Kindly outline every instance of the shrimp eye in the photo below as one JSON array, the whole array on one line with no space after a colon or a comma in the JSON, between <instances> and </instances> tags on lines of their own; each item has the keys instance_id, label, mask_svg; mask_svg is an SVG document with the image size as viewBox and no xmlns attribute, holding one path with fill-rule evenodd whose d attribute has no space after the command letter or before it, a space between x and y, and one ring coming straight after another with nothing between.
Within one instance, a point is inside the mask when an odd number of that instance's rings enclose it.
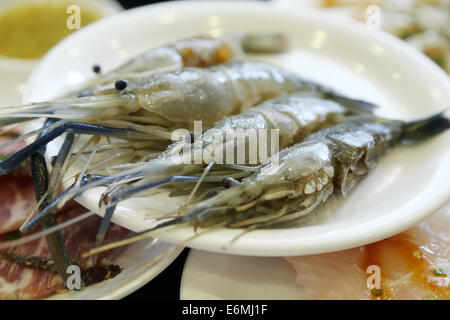
<instances>
[{"instance_id":1,"label":"shrimp eye","mask_svg":"<svg viewBox=\"0 0 450 320\"><path fill-rule=\"evenodd\" d=\"M98 74L101 73L101 66L97 64L93 65L92 69L94 73Z\"/></svg>"},{"instance_id":2,"label":"shrimp eye","mask_svg":"<svg viewBox=\"0 0 450 320\"><path fill-rule=\"evenodd\" d=\"M125 89L126 89L126 88L128 84L126 80L122 79L118 79L115 83L115 89L119 91L121 91Z\"/></svg>"},{"instance_id":3,"label":"shrimp eye","mask_svg":"<svg viewBox=\"0 0 450 320\"><path fill-rule=\"evenodd\" d=\"M223 187L225 188L229 188L238 184L240 183L236 180L230 177L227 177L222 180Z\"/></svg>"}]
</instances>

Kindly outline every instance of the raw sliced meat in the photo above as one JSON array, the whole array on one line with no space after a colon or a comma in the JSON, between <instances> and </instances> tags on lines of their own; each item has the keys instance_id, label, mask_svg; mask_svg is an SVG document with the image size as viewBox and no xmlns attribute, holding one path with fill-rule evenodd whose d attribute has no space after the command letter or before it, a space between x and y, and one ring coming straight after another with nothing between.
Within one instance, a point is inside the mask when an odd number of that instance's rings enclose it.
<instances>
[{"instance_id":1,"label":"raw sliced meat","mask_svg":"<svg viewBox=\"0 0 450 320\"><path fill-rule=\"evenodd\" d=\"M21 141L1 149L0 150L0 160L7 156L11 155L16 152L26 147L26 145L25 141ZM31 176L31 174L29 166L29 160L26 160L21 164L10 172L7 176L27 176L27 177ZM0 144L7 142L16 137L6 136L0 136Z\"/></svg>"},{"instance_id":2,"label":"raw sliced meat","mask_svg":"<svg viewBox=\"0 0 450 320\"><path fill-rule=\"evenodd\" d=\"M286 258L297 271L297 283L300 290L299 299L446 299L450 299L450 203L447 206L435 215L406 232L378 242L361 247L334 253ZM366 273L368 267L374 265L380 267L381 290L368 289L367 281L374 271Z\"/></svg>"},{"instance_id":3,"label":"raw sliced meat","mask_svg":"<svg viewBox=\"0 0 450 320\"><path fill-rule=\"evenodd\" d=\"M0 176L0 186L1 190L0 195L0 234L7 233L13 231L18 230L27 217L32 211L36 204L34 188L32 179L29 177L20 177Z\"/></svg>"},{"instance_id":4,"label":"raw sliced meat","mask_svg":"<svg viewBox=\"0 0 450 320\"><path fill-rule=\"evenodd\" d=\"M59 276L55 273L49 272L38 271L22 267L0 258L0 299L39 299L44 298L66 289ZM71 259L84 268L88 267L88 259L81 259L81 254L88 250L95 241L95 236L101 221L101 217L93 216L62 230L62 235L65 241ZM39 239L16 248L12 248L7 251L22 255L38 256L47 259L51 259L45 238ZM116 225L111 225L107 235L107 239L116 239L122 237L130 231ZM57 219L60 223L85 212L84 208L79 206L62 214L58 215ZM100 260L104 258L108 252L98 257Z\"/></svg>"},{"instance_id":5,"label":"raw sliced meat","mask_svg":"<svg viewBox=\"0 0 450 320\"><path fill-rule=\"evenodd\" d=\"M0 149L0 154L3 155L10 155L22 149L27 145L25 141L22 141L15 143L4 148ZM0 136L0 144L2 144L16 138L16 136Z\"/></svg>"}]
</instances>

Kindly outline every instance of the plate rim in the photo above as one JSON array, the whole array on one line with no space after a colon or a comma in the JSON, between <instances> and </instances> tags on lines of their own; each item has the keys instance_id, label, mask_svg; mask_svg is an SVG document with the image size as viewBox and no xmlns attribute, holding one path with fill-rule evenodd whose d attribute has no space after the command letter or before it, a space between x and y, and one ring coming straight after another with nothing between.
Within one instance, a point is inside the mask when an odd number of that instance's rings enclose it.
<instances>
[{"instance_id":1,"label":"plate rim","mask_svg":"<svg viewBox=\"0 0 450 320\"><path fill-rule=\"evenodd\" d=\"M157 265L152 265L151 267L125 283L125 279L121 281L121 285L104 295L96 297L95 300L119 300L131 294L140 289L149 283L155 278L168 268L178 257L184 249L183 247L177 247L172 245L172 247L170 247L175 249L163 258L163 263L158 263L158 269L152 269ZM43 300L65 300L68 298L65 293L51 295ZM165 242L160 240L156 240L159 242ZM95 285L102 285L102 283L99 283ZM114 280L114 278L106 281ZM75 296L73 299L77 299ZM89 300L93 300L90 297Z\"/></svg>"}]
</instances>

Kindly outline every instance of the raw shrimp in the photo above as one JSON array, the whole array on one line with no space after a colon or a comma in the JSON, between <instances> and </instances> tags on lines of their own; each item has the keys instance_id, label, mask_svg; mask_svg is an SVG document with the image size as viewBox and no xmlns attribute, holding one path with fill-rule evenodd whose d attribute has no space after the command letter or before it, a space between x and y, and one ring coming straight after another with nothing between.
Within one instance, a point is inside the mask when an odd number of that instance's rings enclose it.
<instances>
[{"instance_id":1,"label":"raw shrimp","mask_svg":"<svg viewBox=\"0 0 450 320\"><path fill-rule=\"evenodd\" d=\"M253 144L269 152L268 157L274 152L273 144L277 144L283 149L296 142L300 142L312 132L344 122L347 116L358 114L367 110L363 108L351 107L345 107L335 102L314 97L307 97L300 94L293 94L288 96L269 100L241 114L227 118L218 122L213 126L206 130L204 134L192 142L183 140L173 144L158 158L143 164L132 172L122 173L121 176L126 180L149 177L153 182L156 176L171 177L163 179L160 184L184 180L186 174L201 174L205 169L204 164L210 165L217 161L217 154L224 156L229 148L233 148L235 157L231 163L235 164L240 151L245 151L245 160L244 165L250 164L250 142L243 147L247 150L239 150L240 145L235 136L227 141L228 134L251 129L255 131ZM23 227L24 232L28 230L28 226L37 225L40 220L89 188L105 182L100 179L95 183L86 185L80 189L72 188L63 193L50 205ZM201 145L202 154L213 148L211 153L215 154L213 159L202 158L200 164L195 164L193 160L197 151L190 148L192 144L197 144L199 140ZM221 168L231 176L216 176L212 179L205 180L219 182L224 178L238 178L232 175L234 171L240 177L250 174L252 170L243 173L240 169L234 170L232 166L228 168ZM114 212L114 206L107 209L99 234L99 241L102 240ZM113 192L109 200L102 199L107 203L119 201L123 195L121 191ZM178 151L186 149L189 151L179 157L185 161L179 164L175 161ZM255 152L254 164L261 164L264 159L259 152ZM274 138L266 133L272 130L279 130L279 135ZM145 185L145 179L139 183ZM259 135L263 131L267 135ZM217 139L217 135L221 135L221 139ZM151 182L152 186L159 183ZM209 171L213 172L209 165ZM115 178L116 183L120 180Z\"/></svg>"},{"instance_id":2,"label":"raw shrimp","mask_svg":"<svg viewBox=\"0 0 450 320\"><path fill-rule=\"evenodd\" d=\"M244 228L248 229L282 227L299 217L309 213L336 191L345 196L376 164L383 154L401 141L415 141L440 133L450 127L450 120L442 112L427 119L409 122L379 119L371 117L360 117L337 126L319 131L311 135L302 142L279 152L277 166L270 162L261 166L257 172L211 198L191 205L185 214L160 224L154 228L138 234L122 243L109 245L91 251L91 254L151 235L155 230L187 224L205 228L215 226L225 226L231 228ZM135 189L136 193L145 190L141 187ZM127 192L127 196L132 196L133 192Z\"/></svg>"},{"instance_id":3,"label":"raw shrimp","mask_svg":"<svg viewBox=\"0 0 450 320\"><path fill-rule=\"evenodd\" d=\"M130 80L126 88L122 90L108 90L97 93L99 95L75 99L36 103L15 107L5 107L0 109L0 122L9 123L11 118L36 118L49 117L61 120L47 128L46 133L26 148L7 159L0 162L0 174L5 174L53 139L65 132L70 131L80 134L91 134L117 137L132 140L163 140L166 144L171 138L170 130L181 128L192 129L194 120L201 121L206 127L227 116L240 113L262 101L293 92L300 92L336 100L346 105L363 105L369 108L371 104L362 101L346 98L319 84L305 80L298 76L266 63L241 61L205 69L197 68L187 68L176 72L160 73L146 77ZM85 121L75 122L70 120Z\"/></svg>"},{"instance_id":4,"label":"raw shrimp","mask_svg":"<svg viewBox=\"0 0 450 320\"><path fill-rule=\"evenodd\" d=\"M129 81L119 80L115 83L115 89L107 89L94 92L94 96L37 103L15 107L5 107L0 109L0 124L8 124L26 119L43 118L51 118L43 129L33 132L39 135L36 141L20 151L0 162L0 175L5 175L31 156L32 162L34 182L39 195L38 201L42 200L41 209L52 200L54 191L61 180L63 167L72 148L76 134L89 134L133 140L158 141L165 145L171 138L170 130L183 127L190 129L194 120L201 120L206 127L227 116L240 113L262 101L289 93L300 92L331 98L350 105L371 105L361 101L345 98L314 82L306 81L300 77L276 67L265 63L240 61L204 69L200 68L188 68L173 72L157 73L143 77L130 79ZM50 183L44 156L46 144L67 131L66 137L50 176ZM50 234L54 239L54 259L61 277L67 277L65 266L71 264L58 234ZM48 221L54 221L51 214L43 222L45 228L51 227Z\"/></svg>"},{"instance_id":5,"label":"raw shrimp","mask_svg":"<svg viewBox=\"0 0 450 320\"><path fill-rule=\"evenodd\" d=\"M153 175L158 172L152 171L152 162L158 162L159 171L164 167L161 162L167 163L168 170L163 173L173 173L182 174L198 172L204 168L196 164L208 164L212 162L223 164L230 164L257 165L262 163L266 155L261 154L257 149L266 150L270 157L275 149L279 150L301 141L311 133L323 128L332 126L343 122L346 116L369 112L371 110L362 107L352 106L346 107L336 102L302 94L292 94L287 96L269 100L240 114L226 118L217 122L198 137L192 136L192 132L187 134L185 139L173 144L155 160L145 164L143 172L149 172ZM201 163L196 163L196 153L199 149L203 155L210 151L210 157L201 157ZM248 138L255 138L251 142L240 145L238 139L246 137L246 133ZM253 159L249 159L253 153L249 149L253 146L257 147ZM270 131L278 131L276 137L269 136ZM227 159L227 152L231 149L232 159ZM173 166L177 161L184 165ZM238 150L242 146L246 150ZM268 135L259 135L264 132Z\"/></svg>"},{"instance_id":6,"label":"raw shrimp","mask_svg":"<svg viewBox=\"0 0 450 320\"><path fill-rule=\"evenodd\" d=\"M180 40L171 44L148 50L136 56L110 71L100 75L101 70L100 66L94 66L95 72L100 73L97 77L88 80L79 85L77 90L71 90L70 96L77 96L81 91L81 96L89 95L98 86L112 82L118 79L124 79L135 78L147 73L169 70L173 71L181 69L185 67L206 67L229 62L235 59L244 57L244 53L278 53L284 51L287 47L287 39L282 34L276 33L243 33L222 38L200 37L196 37Z\"/></svg>"}]
</instances>

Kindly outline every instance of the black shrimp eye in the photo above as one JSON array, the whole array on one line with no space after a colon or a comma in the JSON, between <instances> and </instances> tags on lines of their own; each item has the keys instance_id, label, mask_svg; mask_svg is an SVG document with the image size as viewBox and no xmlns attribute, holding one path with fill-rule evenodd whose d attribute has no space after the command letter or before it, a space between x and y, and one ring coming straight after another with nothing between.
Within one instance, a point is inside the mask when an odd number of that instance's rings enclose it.
<instances>
[{"instance_id":1,"label":"black shrimp eye","mask_svg":"<svg viewBox=\"0 0 450 320\"><path fill-rule=\"evenodd\" d=\"M222 180L223 187L225 188L229 188L235 185L239 184L239 182L234 179L230 177L227 177Z\"/></svg>"},{"instance_id":2,"label":"black shrimp eye","mask_svg":"<svg viewBox=\"0 0 450 320\"><path fill-rule=\"evenodd\" d=\"M127 85L128 84L126 80L120 79L119 79L115 82L115 86L116 90L121 91L125 89L126 89Z\"/></svg>"},{"instance_id":3,"label":"black shrimp eye","mask_svg":"<svg viewBox=\"0 0 450 320\"><path fill-rule=\"evenodd\" d=\"M94 64L92 68L93 72L97 74L101 73L101 66L97 64Z\"/></svg>"}]
</instances>

